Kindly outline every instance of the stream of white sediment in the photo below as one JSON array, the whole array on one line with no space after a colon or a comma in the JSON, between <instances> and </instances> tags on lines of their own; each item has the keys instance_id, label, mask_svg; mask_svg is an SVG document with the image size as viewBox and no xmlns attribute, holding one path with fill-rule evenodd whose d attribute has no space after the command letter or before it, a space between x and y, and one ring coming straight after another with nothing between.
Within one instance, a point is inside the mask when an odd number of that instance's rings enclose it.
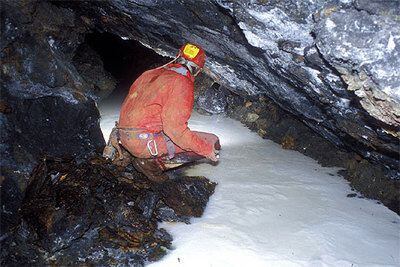
<instances>
[{"instance_id":1,"label":"stream of white sediment","mask_svg":"<svg viewBox=\"0 0 400 267\"><path fill-rule=\"evenodd\" d=\"M204 116L194 113L189 124L192 130L212 132L220 137L222 148L219 165L215 166L205 163L194 166L187 170L188 175L202 175L218 183L215 193L211 197L203 216L199 218L192 218L190 226L183 223L163 223L159 225L173 235L173 247L163 259L149 266L211 266L215 267L280 266L400 266L400 217L376 201L357 197L351 198L345 197L352 192L347 181L337 173L338 169L322 167L314 160L295 151L285 150L271 141L264 140L238 122L223 116ZM101 108L101 126L106 139L118 116L118 106Z\"/></svg>"}]
</instances>

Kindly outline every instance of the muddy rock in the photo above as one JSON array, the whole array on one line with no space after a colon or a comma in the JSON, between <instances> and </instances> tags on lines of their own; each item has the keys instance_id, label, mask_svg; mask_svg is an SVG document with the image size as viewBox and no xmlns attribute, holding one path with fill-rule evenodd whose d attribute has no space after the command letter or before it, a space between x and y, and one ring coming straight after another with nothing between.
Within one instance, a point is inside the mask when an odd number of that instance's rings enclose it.
<instances>
[{"instance_id":1,"label":"muddy rock","mask_svg":"<svg viewBox=\"0 0 400 267\"><path fill-rule=\"evenodd\" d=\"M397 180L392 174L392 179L388 179L387 170L383 167L378 165L374 165L365 160L358 161L354 159L349 159L347 162L347 170L344 174L347 179L349 180L352 187L362 192L363 196L370 198L378 199L381 203L400 214L400 181L397 176Z\"/></svg>"},{"instance_id":2,"label":"muddy rock","mask_svg":"<svg viewBox=\"0 0 400 267\"><path fill-rule=\"evenodd\" d=\"M166 205L170 207L175 211L177 215L183 216L200 217L203 213L204 210L207 203L203 200L209 198L210 192L214 192L216 184L210 181L204 177L179 177L179 178L165 182L160 189L161 194Z\"/></svg>"},{"instance_id":3,"label":"muddy rock","mask_svg":"<svg viewBox=\"0 0 400 267\"><path fill-rule=\"evenodd\" d=\"M246 121L250 123L253 123L257 121L259 117L260 116L255 113L248 113L246 117Z\"/></svg>"},{"instance_id":4,"label":"muddy rock","mask_svg":"<svg viewBox=\"0 0 400 267\"><path fill-rule=\"evenodd\" d=\"M46 159L36 167L31 177L21 208L22 219L15 227L13 232L2 242L1 265L23 264L28 265L55 265L59 266L72 265L126 265L141 266L150 261L154 261L162 257L171 246L172 238L165 230L157 227L157 221L188 221L191 216L201 216L210 196L213 192L216 184L203 177L180 177L166 182L164 186L154 184L138 173L129 165L122 170L103 158L94 157L89 160L78 163L74 160Z\"/></svg>"}]
</instances>

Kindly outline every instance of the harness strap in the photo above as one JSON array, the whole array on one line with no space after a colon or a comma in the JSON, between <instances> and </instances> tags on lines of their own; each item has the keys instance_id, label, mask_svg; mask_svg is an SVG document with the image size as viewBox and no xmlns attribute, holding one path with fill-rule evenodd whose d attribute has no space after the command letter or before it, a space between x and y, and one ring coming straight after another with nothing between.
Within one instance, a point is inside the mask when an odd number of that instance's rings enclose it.
<instances>
[{"instance_id":1,"label":"harness strap","mask_svg":"<svg viewBox=\"0 0 400 267\"><path fill-rule=\"evenodd\" d=\"M122 130L128 132L133 132L133 136L131 133L129 136L129 137L133 137L137 139L148 139L156 137L163 134L161 133L163 132L153 133L149 133L147 132L148 130L144 128L125 127L118 127L117 123L116 121L116 126L118 130Z\"/></svg>"},{"instance_id":2,"label":"harness strap","mask_svg":"<svg viewBox=\"0 0 400 267\"><path fill-rule=\"evenodd\" d=\"M171 139L164 133L163 132L164 141L165 141L168 153L168 155L169 159L170 159L174 158L175 154L175 146Z\"/></svg>"},{"instance_id":3,"label":"harness strap","mask_svg":"<svg viewBox=\"0 0 400 267\"><path fill-rule=\"evenodd\" d=\"M148 140L146 145L149 152L151 156L155 157L158 156L158 147L154 137L156 137L160 135L163 135L163 132L155 133L150 133L144 132L148 129L129 127L119 127L117 121L115 127L117 131L117 135L120 136L120 130L124 131L130 139L131 138L132 138L144 140Z\"/></svg>"}]
</instances>

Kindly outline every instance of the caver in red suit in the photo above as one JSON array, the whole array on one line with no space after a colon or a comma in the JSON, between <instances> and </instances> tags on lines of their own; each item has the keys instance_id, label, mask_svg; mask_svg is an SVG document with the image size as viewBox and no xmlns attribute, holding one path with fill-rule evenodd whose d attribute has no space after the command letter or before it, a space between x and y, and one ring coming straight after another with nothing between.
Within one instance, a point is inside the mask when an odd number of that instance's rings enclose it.
<instances>
[{"instance_id":1,"label":"caver in red suit","mask_svg":"<svg viewBox=\"0 0 400 267\"><path fill-rule=\"evenodd\" d=\"M126 98L121 108L118 127L119 139L122 146L138 159L135 167L155 168L152 164L148 167L149 161L139 159L153 159L152 163L156 162L164 170L163 159L171 159L175 157L184 155L190 161L203 157L216 161L218 152L220 148L218 137L214 134L192 131L188 127L187 123L191 115L194 102L194 78L203 68L205 61L205 53L200 47L192 44L186 44L181 48L176 60L171 64L144 72L132 85ZM144 170L139 170L146 174Z\"/></svg>"}]
</instances>

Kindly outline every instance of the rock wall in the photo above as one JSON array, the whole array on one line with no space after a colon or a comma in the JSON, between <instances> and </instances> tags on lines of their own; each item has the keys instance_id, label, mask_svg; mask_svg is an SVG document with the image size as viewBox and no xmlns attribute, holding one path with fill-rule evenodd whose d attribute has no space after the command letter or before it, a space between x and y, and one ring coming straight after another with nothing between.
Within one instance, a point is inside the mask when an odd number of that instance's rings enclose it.
<instances>
[{"instance_id":1,"label":"rock wall","mask_svg":"<svg viewBox=\"0 0 400 267\"><path fill-rule=\"evenodd\" d=\"M43 155L87 156L104 145L98 121L99 116L94 100L110 93L115 85L113 78L103 69L102 62L96 52L82 44L86 34L94 30L118 35L124 40L137 40L162 55L173 56L182 44L189 41L200 44L208 53L206 73L222 86L210 88L205 96L214 97L216 106L209 107L206 112L222 112L232 103L239 107L243 104L225 96L235 94L252 101L264 97L290 114L296 122L301 121L316 133L333 144L356 152L369 161L381 164L394 171L398 178L399 162L399 96L400 6L399 1L338 0L239 1L174 1L170 0L148 1L144 0L76 1L10 1L1 1L1 93L0 112L2 209L2 231L6 231L13 221L28 181L27 176L35 163ZM249 121L260 124L256 114L249 117ZM199 104L210 103L203 97L196 98ZM358 181L363 184L370 183L367 179ZM290 147L292 142L288 139L285 143Z\"/></svg>"},{"instance_id":2,"label":"rock wall","mask_svg":"<svg viewBox=\"0 0 400 267\"><path fill-rule=\"evenodd\" d=\"M200 75L195 82L195 95L196 103L195 107L198 112L204 114L218 114L223 113L241 122L261 137L272 140L281 145L283 149L295 150L316 160L323 166L341 168L340 174L348 180L352 189L361 193L361 198L368 197L376 200L395 212L400 213L400 181L396 170L387 168L383 165L372 162L362 158L358 153L336 146L318 134L297 118L280 107L265 95L261 95L256 99L254 98L250 100L230 92L227 88L216 83L206 75ZM349 194L348 198L353 197L357 194Z\"/></svg>"},{"instance_id":3,"label":"rock wall","mask_svg":"<svg viewBox=\"0 0 400 267\"><path fill-rule=\"evenodd\" d=\"M249 98L264 94L284 109L290 112L320 135L337 145L357 152L367 159L398 169L400 103L398 67L400 63L400 5L399 1L369 1L365 0L309 1L292 0L286 1L230 1L226 0L204 1L127 1L114 0L97 2L74 2L54 3L72 9L82 17L88 26L116 34L125 39L136 39L163 55L173 56L181 44L188 41L198 43L208 52L207 70L210 75L221 84L238 94Z\"/></svg>"},{"instance_id":4,"label":"rock wall","mask_svg":"<svg viewBox=\"0 0 400 267\"><path fill-rule=\"evenodd\" d=\"M76 18L74 12L42 1L1 1L1 76L0 129L1 139L0 143L1 193L1 235L9 230L18 219L18 209L24 195L30 173L38 160L45 156L85 157L101 149L105 144L99 124L99 114L94 99L102 93L113 89L113 81L103 72L94 79L87 79L82 67L93 62L97 65L96 56L92 54L91 61L80 58L79 62L73 62L77 47L83 40L88 28ZM95 92L94 80L100 84Z\"/></svg>"},{"instance_id":5,"label":"rock wall","mask_svg":"<svg viewBox=\"0 0 400 267\"><path fill-rule=\"evenodd\" d=\"M158 227L158 222L181 222L190 223L190 217L201 217L208 201L217 185L204 177L195 177L179 176L160 185L153 183L143 175L136 172L132 165L119 166L99 156L78 163L74 160L48 159L40 163L33 172L21 209L23 221L15 224L13 233L1 239L0 262L1 266L144 266L163 257L171 247L172 237L165 229Z\"/></svg>"}]
</instances>

